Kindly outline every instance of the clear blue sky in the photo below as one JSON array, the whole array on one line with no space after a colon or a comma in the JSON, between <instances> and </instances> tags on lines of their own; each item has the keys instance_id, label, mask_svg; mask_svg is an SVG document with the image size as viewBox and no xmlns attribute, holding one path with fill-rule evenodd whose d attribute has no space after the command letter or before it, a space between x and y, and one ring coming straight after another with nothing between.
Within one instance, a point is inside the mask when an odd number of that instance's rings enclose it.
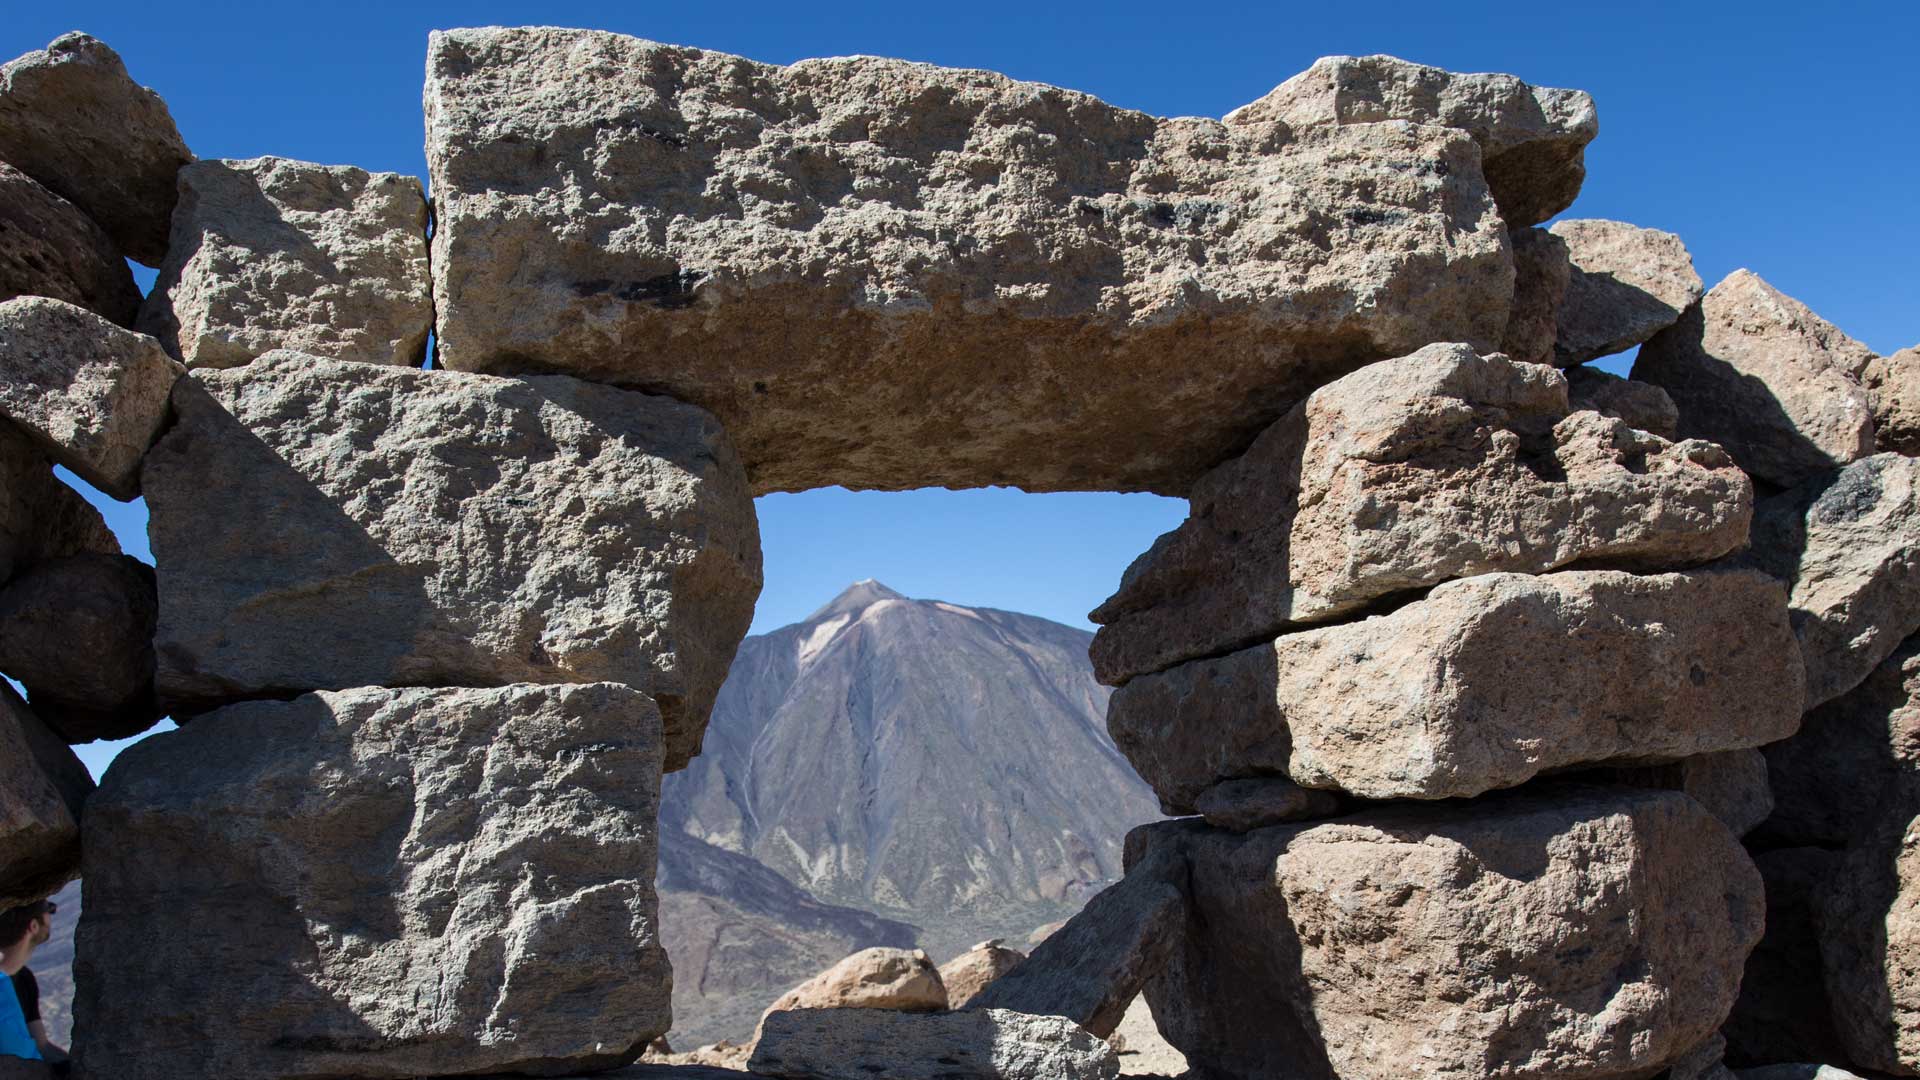
<instances>
[{"instance_id":1,"label":"clear blue sky","mask_svg":"<svg viewBox=\"0 0 1920 1080\"><path fill-rule=\"evenodd\" d=\"M1159 114L1224 115L1327 54L1384 52L1457 70L1512 72L1534 83L1588 89L1598 100L1602 134L1588 151L1589 180L1570 216L1615 218L1679 232L1709 284L1746 265L1882 353L1920 341L1920 77L1920 3L1602 3L1571 9L1533 3L1275 3L1229 7L1132 3L806 4L460 3L216 4L82 3L12 5L0 30L0 56L18 55L69 29L87 29L120 50L134 76L163 94L190 145L202 157L284 156L424 175L420 98L426 32L445 26L541 23L600 28L784 63L811 56L865 53L994 70L1090 92L1114 103ZM1029 495L1011 491L860 493L829 490L760 500L767 580L754 632L797 621L852 580L873 576L908 594L1027 611L1079 625L1153 536L1179 522L1184 504L1151 496ZM114 506L109 516L130 551L145 555L143 510Z\"/></svg>"}]
</instances>

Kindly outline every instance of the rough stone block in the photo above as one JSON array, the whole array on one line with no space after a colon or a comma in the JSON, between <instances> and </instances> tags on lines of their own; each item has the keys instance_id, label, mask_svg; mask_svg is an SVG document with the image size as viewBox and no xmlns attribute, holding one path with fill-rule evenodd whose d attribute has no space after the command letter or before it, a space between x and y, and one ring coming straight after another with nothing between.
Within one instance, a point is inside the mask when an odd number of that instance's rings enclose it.
<instances>
[{"instance_id":1,"label":"rough stone block","mask_svg":"<svg viewBox=\"0 0 1920 1080\"><path fill-rule=\"evenodd\" d=\"M166 421L170 388L182 371L153 338L121 328L89 310L55 299L28 295L0 303L0 414L28 433L50 457L109 495L126 501L139 495L141 462Z\"/></svg>"},{"instance_id":2,"label":"rough stone block","mask_svg":"<svg viewBox=\"0 0 1920 1080\"><path fill-rule=\"evenodd\" d=\"M1195 661L1129 682L1112 697L1107 720L1116 744L1157 792L1167 813L1192 813L1200 795L1219 780L1254 775L1285 775L1303 786L1377 799L1470 797L1578 765L1669 761L1709 752L1760 746L1797 730L1803 690L1782 589L1754 571L1709 571L1641 576L1612 571L1573 571L1536 577L1498 573L1451 582L1388 615L1293 634L1216 659Z\"/></svg>"},{"instance_id":3,"label":"rough stone block","mask_svg":"<svg viewBox=\"0 0 1920 1080\"><path fill-rule=\"evenodd\" d=\"M181 203L174 216L172 246L153 291L140 312L140 329L160 339L172 354L193 367L234 367L281 348L342 360L420 367L433 321L427 258L428 208L418 179L408 176L266 157L250 160L207 160L188 165L180 174Z\"/></svg>"},{"instance_id":4,"label":"rough stone block","mask_svg":"<svg viewBox=\"0 0 1920 1080\"><path fill-rule=\"evenodd\" d=\"M1572 273L1566 242L1543 228L1514 229L1511 234L1516 272L1515 292L1511 315L1500 351L1515 361L1552 365L1560 310Z\"/></svg>"},{"instance_id":5,"label":"rough stone block","mask_svg":"<svg viewBox=\"0 0 1920 1080\"><path fill-rule=\"evenodd\" d=\"M150 454L145 476L159 576L158 685L163 702L191 710L259 694L368 685L500 685L513 682L623 682L654 695L665 719L668 766L679 769L698 749L711 703L748 624L761 581L758 528L741 469L724 432L708 413L678 402L561 377L514 379L341 362L276 351L243 368L200 371L180 382L173 399L179 420Z\"/></svg>"},{"instance_id":6,"label":"rough stone block","mask_svg":"<svg viewBox=\"0 0 1920 1080\"><path fill-rule=\"evenodd\" d=\"M1540 573L1580 561L1643 570L1674 569L1712 560L1745 544L1752 509L1751 483L1719 448L1697 441L1674 444L1594 413L1569 413L1566 380L1550 368L1479 356L1463 345L1432 345L1403 358L1371 365L1322 388L1266 432L1242 456L1219 467L1194 488L1190 518L1129 566L1115 595L1089 616L1102 626L1091 649L1097 677L1109 684L1272 637L1292 625L1325 622L1454 578L1494 572Z\"/></svg>"},{"instance_id":7,"label":"rough stone block","mask_svg":"<svg viewBox=\"0 0 1920 1080\"><path fill-rule=\"evenodd\" d=\"M125 260L100 227L74 206L13 167L0 160L0 302L22 295L47 296L84 307L121 326L131 326L142 299Z\"/></svg>"},{"instance_id":8,"label":"rough stone block","mask_svg":"<svg viewBox=\"0 0 1920 1080\"><path fill-rule=\"evenodd\" d=\"M1259 100L1229 114L1228 123L1279 121L1296 128L1395 120L1452 127L1468 131L1481 146L1487 178L1504 218L1515 228L1539 224L1573 204L1585 177L1584 149L1599 130L1592 96L1581 91L1530 86L1513 76L1487 73L1459 74L1382 55L1324 57Z\"/></svg>"},{"instance_id":9,"label":"rough stone block","mask_svg":"<svg viewBox=\"0 0 1920 1080\"><path fill-rule=\"evenodd\" d=\"M1573 271L1559 311L1553 361L1564 367L1633 349L1674 323L1703 296L1703 284L1683 243L1675 234L1611 220L1559 220L1549 230L1566 244Z\"/></svg>"},{"instance_id":10,"label":"rough stone block","mask_svg":"<svg viewBox=\"0 0 1920 1080\"><path fill-rule=\"evenodd\" d=\"M589 1071L629 1062L669 1026L670 969L657 940L654 882L661 743L658 713L645 695L615 683L475 689L362 689L235 705L123 750L90 807L85 824L85 900L75 964L78 1071L128 1080L205 1080L238 1076L398 1078L476 1073Z\"/></svg>"},{"instance_id":11,"label":"rough stone block","mask_svg":"<svg viewBox=\"0 0 1920 1080\"><path fill-rule=\"evenodd\" d=\"M1904 1076L1920 1075L1920 771L1908 770L1898 776L1868 820L1857 822L1844 854L1832 868L1832 875L1813 886L1812 906L1831 1017L1850 1064Z\"/></svg>"},{"instance_id":12,"label":"rough stone block","mask_svg":"<svg viewBox=\"0 0 1920 1080\"><path fill-rule=\"evenodd\" d=\"M71 203L101 225L126 256L157 268L166 252L170 218L177 199L175 176L193 158L159 95L133 82L116 52L90 35L73 31L56 38L46 49L30 52L0 67L0 157Z\"/></svg>"},{"instance_id":13,"label":"rough stone block","mask_svg":"<svg viewBox=\"0 0 1920 1080\"><path fill-rule=\"evenodd\" d=\"M1873 414L1862 378L1872 352L1744 268L1724 279L1674 325L1656 335L1640 349L1631 377L1663 387L1679 408L1681 434L1722 444L1754 478L1783 488L1875 452Z\"/></svg>"},{"instance_id":14,"label":"rough stone block","mask_svg":"<svg viewBox=\"0 0 1920 1080\"><path fill-rule=\"evenodd\" d=\"M842 484L856 489L1011 484L1034 490L1149 490L1176 495L1319 384L1365 363L1444 340L1497 349L1507 324L1514 276L1509 244L1468 131L1393 121L1294 130L1279 122L1152 118L1078 93L990 74L866 57L809 60L783 67L595 31L496 27L433 34L426 87L438 360L450 369L496 373L562 372L668 394L712 410L730 429L756 493Z\"/></svg>"},{"instance_id":15,"label":"rough stone block","mask_svg":"<svg viewBox=\"0 0 1920 1080\"><path fill-rule=\"evenodd\" d=\"M1733 1003L1744 960L1762 930L1760 875L1732 835L1696 803L1676 793L1581 787L1548 788L1442 807L1387 807L1335 820L1234 834L1183 822L1147 826L1143 848L1181 851L1190 862L1193 914L1167 972L1148 984L1148 999L1163 1031L1200 1075L1315 1080L1484 1080L1584 1080L1651 1076L1713 1035Z\"/></svg>"}]
</instances>

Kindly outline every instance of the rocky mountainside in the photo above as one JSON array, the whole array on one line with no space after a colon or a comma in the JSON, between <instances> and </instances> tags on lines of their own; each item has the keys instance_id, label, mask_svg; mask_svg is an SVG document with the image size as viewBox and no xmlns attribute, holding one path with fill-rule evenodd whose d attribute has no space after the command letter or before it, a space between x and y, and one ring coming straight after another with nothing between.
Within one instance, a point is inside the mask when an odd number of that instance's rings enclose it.
<instances>
[{"instance_id":1,"label":"rocky mountainside","mask_svg":"<svg viewBox=\"0 0 1920 1080\"><path fill-rule=\"evenodd\" d=\"M1160 816L1150 791L1113 747L1103 724L1109 690L1095 682L1087 655L1090 634L1036 617L905 597L873 580L853 585L803 622L745 640L719 695L701 754L687 770L667 776L662 800L662 924L675 975L676 1045L750 1033L752 1017L792 982L788 969L817 972L819 951L901 943L917 927L917 944L943 959L986 937L1024 938L1033 927L1065 917L1121 872L1121 841L1129 827Z\"/></svg>"}]
</instances>

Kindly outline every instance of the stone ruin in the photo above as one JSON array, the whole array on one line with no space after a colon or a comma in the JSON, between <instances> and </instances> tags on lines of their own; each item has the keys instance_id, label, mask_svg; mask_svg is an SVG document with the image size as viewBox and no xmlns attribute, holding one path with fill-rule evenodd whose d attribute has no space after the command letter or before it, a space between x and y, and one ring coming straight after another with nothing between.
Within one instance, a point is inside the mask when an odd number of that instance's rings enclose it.
<instances>
[{"instance_id":1,"label":"stone ruin","mask_svg":"<svg viewBox=\"0 0 1920 1080\"><path fill-rule=\"evenodd\" d=\"M1198 1078L1716 1078L1920 1072L1920 415L1920 352L1879 357L1746 270L1705 291L1678 237L1611 221L1551 220L1575 202L1598 119L1587 94L1373 58L1329 57L1222 120L1154 117L994 74L862 57L773 65L593 31L494 28L433 34L424 90L431 205L416 178L287 160L201 161L104 43L73 33L0 68L0 660L28 697L0 689L0 905L30 900L85 875L76 967L76 1074L93 1080L548 1075L622 1067L671 1025L654 890L659 777L689 761L762 582L753 496L825 485L1150 491L1189 498L1192 516L1140 557L1094 616L1114 739L1175 818L1133 833L1126 878L955 1012L800 1009L770 1015L749 1068L787 1077L1111 1077L1117 1017L1140 991ZM52 465L150 508L155 569L132 561ZM169 713L183 726L128 749L95 791L68 744L138 734ZM1630 381L1580 365L1639 346ZM142 299L122 256L160 271Z\"/></svg>"}]
</instances>

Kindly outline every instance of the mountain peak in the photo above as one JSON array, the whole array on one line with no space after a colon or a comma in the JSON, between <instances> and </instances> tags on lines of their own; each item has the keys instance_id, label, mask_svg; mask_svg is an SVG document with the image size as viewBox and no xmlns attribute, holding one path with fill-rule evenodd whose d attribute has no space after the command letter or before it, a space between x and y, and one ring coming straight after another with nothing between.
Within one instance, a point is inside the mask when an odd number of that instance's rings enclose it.
<instances>
[{"instance_id":1,"label":"mountain peak","mask_svg":"<svg viewBox=\"0 0 1920 1080\"><path fill-rule=\"evenodd\" d=\"M837 615L857 612L883 600L904 600L908 598L874 579L868 578L851 584L830 602L810 615L805 622L814 622Z\"/></svg>"}]
</instances>

